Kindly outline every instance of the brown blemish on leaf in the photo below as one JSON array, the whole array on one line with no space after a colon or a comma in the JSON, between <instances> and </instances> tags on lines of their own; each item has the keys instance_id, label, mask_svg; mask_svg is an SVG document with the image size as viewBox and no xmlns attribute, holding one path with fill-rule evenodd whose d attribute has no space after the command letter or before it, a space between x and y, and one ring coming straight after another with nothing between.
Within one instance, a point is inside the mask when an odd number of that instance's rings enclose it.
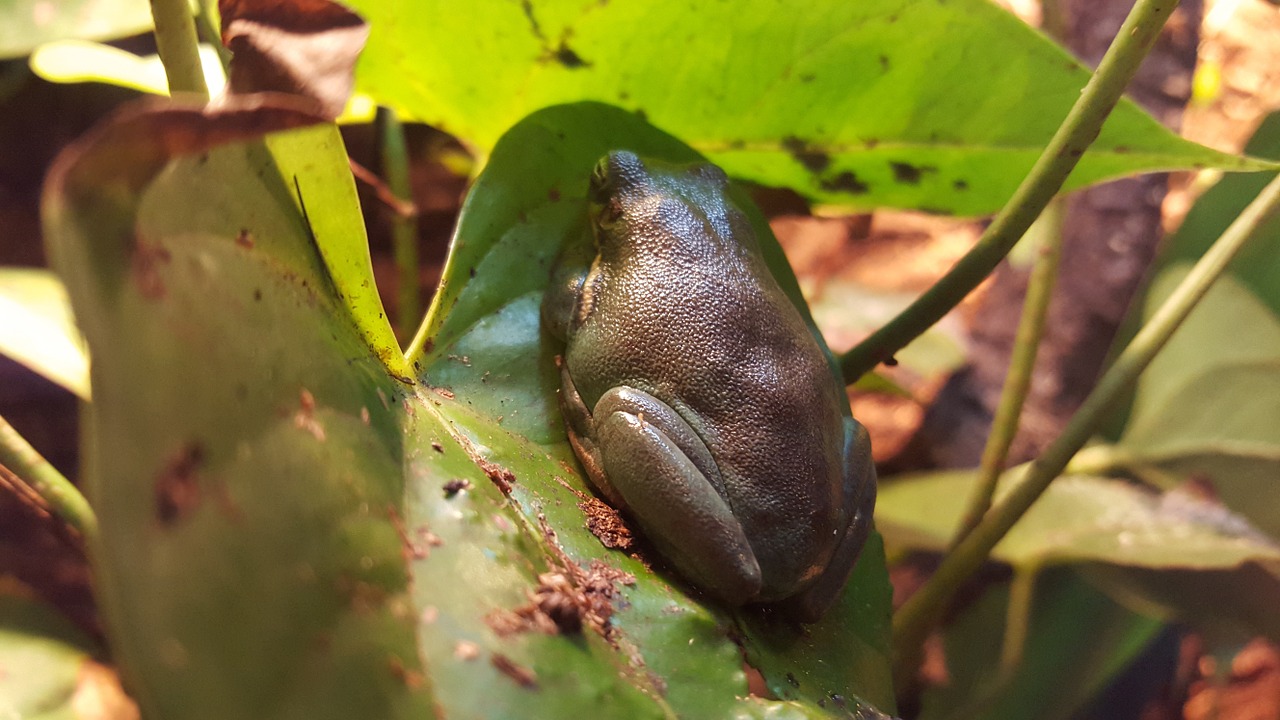
<instances>
[{"instance_id":1,"label":"brown blemish on leaf","mask_svg":"<svg viewBox=\"0 0 1280 720\"><path fill-rule=\"evenodd\" d=\"M131 274L139 293L148 300L160 300L165 294L166 290L162 276L162 266L168 264L171 259L171 253L163 246L151 244L139 238L134 246L131 258Z\"/></svg>"},{"instance_id":2,"label":"brown blemish on leaf","mask_svg":"<svg viewBox=\"0 0 1280 720\"><path fill-rule=\"evenodd\" d=\"M403 660L396 656L391 656L388 660L389 668L394 676L406 687L410 689L417 689L423 686L425 681L424 674L419 670L406 667Z\"/></svg>"},{"instance_id":3,"label":"brown blemish on leaf","mask_svg":"<svg viewBox=\"0 0 1280 720\"><path fill-rule=\"evenodd\" d=\"M311 434L317 440L323 442L327 438L323 427L314 417L316 406L314 396L305 388L300 391L300 406L294 417L295 426Z\"/></svg>"},{"instance_id":4,"label":"brown blemish on leaf","mask_svg":"<svg viewBox=\"0 0 1280 720\"><path fill-rule=\"evenodd\" d=\"M154 483L155 515L162 526L169 527L187 518L199 507L201 500L199 469L204 459L204 451L201 445L194 442L189 442L172 455L158 475Z\"/></svg>"},{"instance_id":5,"label":"brown blemish on leaf","mask_svg":"<svg viewBox=\"0 0 1280 720\"><path fill-rule=\"evenodd\" d=\"M495 653L491 658L491 664L496 669L509 677L524 689L537 689L536 675L532 670L519 665L506 656L500 653Z\"/></svg>"},{"instance_id":6,"label":"brown blemish on leaf","mask_svg":"<svg viewBox=\"0 0 1280 720\"><path fill-rule=\"evenodd\" d=\"M819 174L825 171L830 165L830 157L827 153L813 149L803 140L797 137L791 136L783 139L782 146L795 160L812 173Z\"/></svg>"},{"instance_id":7,"label":"brown blemish on leaf","mask_svg":"<svg viewBox=\"0 0 1280 720\"><path fill-rule=\"evenodd\" d=\"M236 245L245 249L254 249L255 243L252 233L247 228L241 228L238 232L235 241Z\"/></svg>"},{"instance_id":8,"label":"brown blemish on leaf","mask_svg":"<svg viewBox=\"0 0 1280 720\"><path fill-rule=\"evenodd\" d=\"M834 177L823 180L819 185L824 189L829 191L846 192L853 194L866 194L870 189L868 185L857 178L855 174L849 171L844 171Z\"/></svg>"},{"instance_id":9,"label":"brown blemish on leaf","mask_svg":"<svg viewBox=\"0 0 1280 720\"><path fill-rule=\"evenodd\" d=\"M445 388L432 388L434 392L443 397L451 400L455 398L455 395L452 391Z\"/></svg>"},{"instance_id":10,"label":"brown blemish on leaf","mask_svg":"<svg viewBox=\"0 0 1280 720\"><path fill-rule=\"evenodd\" d=\"M234 94L277 92L306 97L318 102L327 118L334 119L341 113L353 87L355 62L368 36L369 28L358 15L329 0L281 0L274 2L247 0L219 0L223 42L233 53L228 88Z\"/></svg>"},{"instance_id":11,"label":"brown blemish on leaf","mask_svg":"<svg viewBox=\"0 0 1280 720\"><path fill-rule=\"evenodd\" d=\"M933 166L918 166L903 162L890 162L890 167L896 182L913 185L918 185L925 174L937 172L937 168Z\"/></svg>"},{"instance_id":12,"label":"brown blemish on leaf","mask_svg":"<svg viewBox=\"0 0 1280 720\"><path fill-rule=\"evenodd\" d=\"M443 446L440 442L436 441L432 441L430 445L431 445L432 449L437 452L443 454L444 450Z\"/></svg>"}]
</instances>

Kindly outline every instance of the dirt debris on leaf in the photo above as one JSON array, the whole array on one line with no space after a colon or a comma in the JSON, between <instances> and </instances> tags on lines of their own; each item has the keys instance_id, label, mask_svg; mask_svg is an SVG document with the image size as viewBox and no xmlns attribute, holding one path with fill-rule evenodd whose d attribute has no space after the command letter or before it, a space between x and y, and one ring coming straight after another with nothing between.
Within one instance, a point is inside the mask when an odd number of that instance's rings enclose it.
<instances>
[{"instance_id":1,"label":"dirt debris on leaf","mask_svg":"<svg viewBox=\"0 0 1280 720\"><path fill-rule=\"evenodd\" d=\"M613 600L618 597L617 584L633 585L636 577L594 558L585 569L564 554L555 535L543 519L542 524L544 534L556 557L551 570L539 575L537 586L526 594L529 602L511 610L497 610L485 618L493 632L501 636L533 631L549 634L576 634L588 627L609 641L613 636L613 627L610 622L614 609Z\"/></svg>"},{"instance_id":2,"label":"dirt debris on leaf","mask_svg":"<svg viewBox=\"0 0 1280 720\"><path fill-rule=\"evenodd\" d=\"M498 670L509 677L522 687L528 689L537 689L536 674L530 669L519 665L503 654L496 653L491 656L491 664Z\"/></svg>"}]
</instances>

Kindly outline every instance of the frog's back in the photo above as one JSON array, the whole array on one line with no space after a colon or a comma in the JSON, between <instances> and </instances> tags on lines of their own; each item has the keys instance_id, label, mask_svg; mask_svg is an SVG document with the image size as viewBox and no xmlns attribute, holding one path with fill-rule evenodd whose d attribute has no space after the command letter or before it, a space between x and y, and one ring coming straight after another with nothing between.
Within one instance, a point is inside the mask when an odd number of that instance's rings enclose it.
<instances>
[{"instance_id":1,"label":"frog's back","mask_svg":"<svg viewBox=\"0 0 1280 720\"><path fill-rule=\"evenodd\" d=\"M844 389L833 379L826 357L797 310L776 283L759 254L745 219L739 214L726 219L734 226L729 241L707 228L689 228L700 218L673 217L668 224L656 223L634 253L596 273L586 294L596 300L578 338L594 346L596 362L577 381L589 404L612 386L623 384L645 390L672 406L702 437L721 472L724 487L719 489L743 524L751 527L751 541L763 574L762 601L789 594L824 567L838 536L843 488ZM608 342L617 337L633 339L625 343ZM692 231L697 243L685 241Z\"/></svg>"}]
</instances>

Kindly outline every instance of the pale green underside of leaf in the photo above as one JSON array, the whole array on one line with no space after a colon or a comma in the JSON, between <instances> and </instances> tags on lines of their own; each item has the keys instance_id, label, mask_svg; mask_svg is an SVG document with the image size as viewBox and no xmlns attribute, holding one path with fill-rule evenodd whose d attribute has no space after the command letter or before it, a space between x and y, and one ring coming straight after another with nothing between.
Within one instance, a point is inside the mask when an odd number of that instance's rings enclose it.
<instances>
[{"instance_id":1,"label":"pale green underside of leaf","mask_svg":"<svg viewBox=\"0 0 1280 720\"><path fill-rule=\"evenodd\" d=\"M90 397L88 355L73 317L63 284L51 271L23 268L0 268L0 351L48 379L85 399Z\"/></svg>"},{"instance_id":2,"label":"pale green underside of leaf","mask_svg":"<svg viewBox=\"0 0 1280 720\"><path fill-rule=\"evenodd\" d=\"M735 176L765 185L791 187L818 203L860 208L895 206L966 215L994 212L1008 199L1077 98L1090 73L1054 44L988 0L821 2L802 11L765 0L670 7L634 0L480 4L359 0L354 4L374 29L357 73L360 86L379 100L453 133L485 155L505 130L531 111L561 103L594 99L634 112L691 145ZM1068 183L1070 189L1126 174L1176 168L1262 169L1266 163L1227 156L1178 138L1128 101L1123 101Z\"/></svg>"}]
</instances>

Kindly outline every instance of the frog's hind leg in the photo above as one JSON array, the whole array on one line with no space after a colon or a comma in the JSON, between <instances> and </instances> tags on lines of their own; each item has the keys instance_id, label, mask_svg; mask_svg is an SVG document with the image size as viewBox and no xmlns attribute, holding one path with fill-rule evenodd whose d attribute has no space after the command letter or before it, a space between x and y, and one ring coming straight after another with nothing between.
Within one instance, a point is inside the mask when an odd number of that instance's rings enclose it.
<instances>
[{"instance_id":1,"label":"frog's hind leg","mask_svg":"<svg viewBox=\"0 0 1280 720\"><path fill-rule=\"evenodd\" d=\"M875 469L865 428L854 420L847 419L844 457L846 470L844 507L849 509L840 528L842 533L825 571L805 590L784 602L795 617L806 622L817 622L835 602L843 589L866 541L873 523L872 519L877 490Z\"/></svg>"},{"instance_id":2,"label":"frog's hind leg","mask_svg":"<svg viewBox=\"0 0 1280 720\"><path fill-rule=\"evenodd\" d=\"M687 580L723 601L737 606L758 595L762 582L760 568L741 525L720 490L720 476L703 441L674 410L650 394L631 388L613 388L601 398L592 414L595 424L597 450L609 483L648 538Z\"/></svg>"}]
</instances>

